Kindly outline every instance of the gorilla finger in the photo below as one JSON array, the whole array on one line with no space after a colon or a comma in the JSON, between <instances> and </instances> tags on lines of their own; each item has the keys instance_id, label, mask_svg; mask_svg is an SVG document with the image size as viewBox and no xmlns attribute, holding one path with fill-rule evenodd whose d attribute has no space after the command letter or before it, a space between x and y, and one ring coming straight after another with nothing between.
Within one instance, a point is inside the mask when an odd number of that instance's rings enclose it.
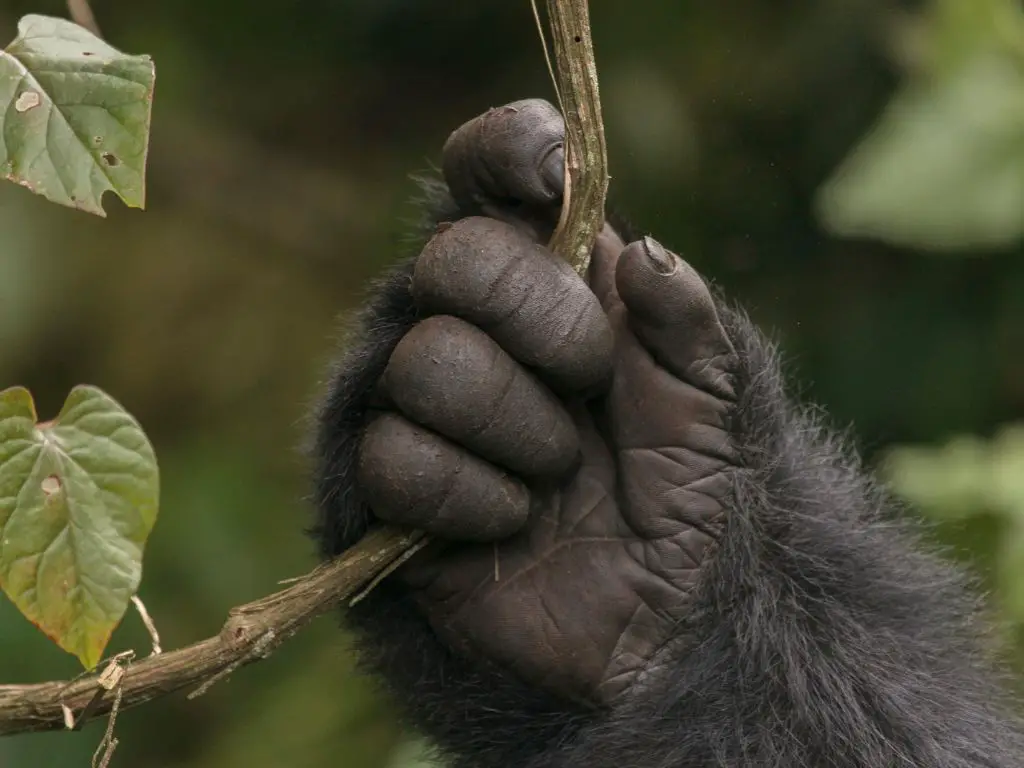
<instances>
[{"instance_id":1,"label":"gorilla finger","mask_svg":"<svg viewBox=\"0 0 1024 768\"><path fill-rule=\"evenodd\" d=\"M437 435L395 414L386 414L373 421L365 432L360 448L358 480L375 515L386 522L418 528L445 539L483 542L505 538L518 531L529 516L529 494L523 483Z\"/></svg>"},{"instance_id":2,"label":"gorilla finger","mask_svg":"<svg viewBox=\"0 0 1024 768\"><path fill-rule=\"evenodd\" d=\"M458 221L433 237L424 249L415 266L412 291L418 306L422 312L457 315L480 327L521 363L535 369L556 388L574 391L594 389L609 380L614 339L608 320L596 296L564 260L558 258L512 225L486 218L474 217Z\"/></svg>"},{"instance_id":3,"label":"gorilla finger","mask_svg":"<svg viewBox=\"0 0 1024 768\"><path fill-rule=\"evenodd\" d=\"M619 296L627 310L631 329L658 363L675 376L716 396L730 400L735 398L731 377L735 362L735 350L720 320L714 300L708 287L695 270L678 256L668 251L652 238L646 237L627 246L620 255L616 268L616 285Z\"/></svg>"},{"instance_id":4,"label":"gorilla finger","mask_svg":"<svg viewBox=\"0 0 1024 768\"><path fill-rule=\"evenodd\" d=\"M494 108L464 124L451 134L444 147L442 163L444 177L454 199L464 210L477 211L493 215L502 213L494 207L503 208L520 204L536 208L548 208L557 216L564 188L564 121L559 111L544 99L529 99Z\"/></svg>"},{"instance_id":5,"label":"gorilla finger","mask_svg":"<svg viewBox=\"0 0 1024 768\"><path fill-rule=\"evenodd\" d=\"M396 407L408 418L435 431L493 463L526 476L558 476L568 469L578 457L578 435L571 418L555 396L483 331L453 316L436 316L423 321L406 334L394 350L381 380Z\"/></svg>"}]
</instances>

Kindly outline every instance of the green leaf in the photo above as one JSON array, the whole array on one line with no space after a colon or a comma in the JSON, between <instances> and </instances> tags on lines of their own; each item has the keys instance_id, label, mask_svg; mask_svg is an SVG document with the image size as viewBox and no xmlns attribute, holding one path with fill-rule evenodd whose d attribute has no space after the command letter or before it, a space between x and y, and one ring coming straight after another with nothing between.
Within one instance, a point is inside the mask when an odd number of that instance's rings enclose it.
<instances>
[{"instance_id":1,"label":"green leaf","mask_svg":"<svg viewBox=\"0 0 1024 768\"><path fill-rule=\"evenodd\" d=\"M1009 527L998 547L997 569L996 573L998 581L1001 606L1003 610L1012 621L1018 624L1024 624L1024 551L1024 526L1017 524Z\"/></svg>"},{"instance_id":2,"label":"green leaf","mask_svg":"<svg viewBox=\"0 0 1024 768\"><path fill-rule=\"evenodd\" d=\"M991 464L990 446L980 438L968 435L956 437L943 446L900 446L890 450L883 465L883 471L888 481L901 496L923 509L934 518L951 521L969 518L985 510L990 504L988 493Z\"/></svg>"},{"instance_id":3,"label":"green leaf","mask_svg":"<svg viewBox=\"0 0 1024 768\"><path fill-rule=\"evenodd\" d=\"M936 73L955 71L985 51L1004 53L1024 62L1024 10L1018 0L932 0L922 20L924 24L916 31L921 35L917 41L922 47L927 61Z\"/></svg>"},{"instance_id":4,"label":"green leaf","mask_svg":"<svg viewBox=\"0 0 1024 768\"><path fill-rule=\"evenodd\" d=\"M155 454L141 427L116 401L94 387L75 387L55 421L39 424L31 394L21 387L0 391L0 586L25 616L63 649L77 656L88 669L98 662L114 628L118 625L141 580L143 548L158 514L159 480Z\"/></svg>"},{"instance_id":5,"label":"green leaf","mask_svg":"<svg viewBox=\"0 0 1024 768\"><path fill-rule=\"evenodd\" d=\"M995 503L1008 511L1013 517L1017 525L1024 529L1024 423L1004 427L993 440L993 449L992 488L990 493Z\"/></svg>"},{"instance_id":6,"label":"green leaf","mask_svg":"<svg viewBox=\"0 0 1024 768\"><path fill-rule=\"evenodd\" d=\"M149 56L128 56L118 51L83 28L63 19L29 15L20 20L18 37L0 56L0 174L56 203L104 216L101 200L106 190L114 191L129 207L145 207L145 173L155 72Z\"/></svg>"},{"instance_id":7,"label":"green leaf","mask_svg":"<svg viewBox=\"0 0 1024 768\"><path fill-rule=\"evenodd\" d=\"M1024 235L1024 66L1008 56L988 52L952 73L908 85L891 103L876 126L819 193L818 211L826 226L839 235L875 237L898 244L943 250L966 247L1011 245Z\"/></svg>"},{"instance_id":8,"label":"green leaf","mask_svg":"<svg viewBox=\"0 0 1024 768\"><path fill-rule=\"evenodd\" d=\"M966 519L983 512L991 512L1005 517L1024 531L1024 424L1009 424L1002 427L992 439L986 439L972 435L960 435L940 446L897 446L889 451L882 465L882 471L888 481L899 494L934 518L949 521Z\"/></svg>"}]
</instances>

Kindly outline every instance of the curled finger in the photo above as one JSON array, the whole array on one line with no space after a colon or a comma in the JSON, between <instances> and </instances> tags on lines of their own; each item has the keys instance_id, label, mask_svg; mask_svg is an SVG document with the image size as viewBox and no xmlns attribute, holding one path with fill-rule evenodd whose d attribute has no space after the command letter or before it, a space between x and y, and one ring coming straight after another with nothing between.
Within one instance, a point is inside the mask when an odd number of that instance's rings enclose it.
<instances>
[{"instance_id":1,"label":"curled finger","mask_svg":"<svg viewBox=\"0 0 1024 768\"><path fill-rule=\"evenodd\" d=\"M529 512L529 494L523 483L440 436L396 414L385 414L370 424L361 442L358 469L359 482L375 515L384 521L416 528L446 539L470 541L493 541L512 535L526 522Z\"/></svg>"}]
</instances>

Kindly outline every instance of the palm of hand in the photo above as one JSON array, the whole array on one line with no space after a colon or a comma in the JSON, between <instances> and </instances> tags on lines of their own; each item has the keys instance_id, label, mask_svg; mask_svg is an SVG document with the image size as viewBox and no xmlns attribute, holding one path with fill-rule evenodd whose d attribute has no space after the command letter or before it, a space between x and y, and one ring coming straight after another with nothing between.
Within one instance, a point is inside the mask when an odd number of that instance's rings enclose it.
<instances>
[{"instance_id":1,"label":"palm of hand","mask_svg":"<svg viewBox=\"0 0 1024 768\"><path fill-rule=\"evenodd\" d=\"M459 651L493 660L530 680L542 681L545 687L584 701L609 700L632 684L656 650L671 637L673 625L683 618L705 549L720 525L717 514L697 527L660 520L672 533L650 539L631 526L632 508L615 500L616 477L621 470L605 440L595 433L584 437L582 465L562 488L548 492L537 502L534 515L524 531L493 545L465 544L418 565L406 575L438 634Z\"/></svg>"},{"instance_id":2,"label":"palm of hand","mask_svg":"<svg viewBox=\"0 0 1024 768\"><path fill-rule=\"evenodd\" d=\"M393 355L382 383L397 413L370 427L362 451L363 484L375 513L386 519L427 528L446 544L416 559L399 572L439 636L457 652L485 658L553 691L585 701L609 701L636 681L686 613L704 555L723 525L722 501L729 492L729 470L737 464L728 435L733 351L706 286L690 267L649 239L627 246L607 226L595 248L588 286L518 227L480 218L463 220L433 238L418 261L411 291L428 319L408 334Z\"/></svg>"}]
</instances>

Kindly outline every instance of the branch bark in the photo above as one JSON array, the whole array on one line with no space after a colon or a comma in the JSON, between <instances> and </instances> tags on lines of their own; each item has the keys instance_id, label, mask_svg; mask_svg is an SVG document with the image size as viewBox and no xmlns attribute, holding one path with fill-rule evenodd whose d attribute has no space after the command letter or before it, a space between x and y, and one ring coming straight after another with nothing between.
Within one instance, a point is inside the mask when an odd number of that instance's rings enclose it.
<instances>
[{"instance_id":1,"label":"branch bark","mask_svg":"<svg viewBox=\"0 0 1024 768\"><path fill-rule=\"evenodd\" d=\"M95 16L88 0L67 0L67 4L71 20L75 23L91 32L96 36L102 38L102 34Z\"/></svg>"},{"instance_id":2,"label":"branch bark","mask_svg":"<svg viewBox=\"0 0 1024 768\"><path fill-rule=\"evenodd\" d=\"M128 665L121 686L121 709L138 705L181 689L207 683L266 656L316 617L349 599L388 567L395 558L424 539L424 534L390 528L371 532L356 547L272 595L232 609L218 635L178 650L157 654ZM102 688L95 673L75 680L0 686L0 736L66 728L62 706L69 707L78 724L110 712L117 691Z\"/></svg>"},{"instance_id":3,"label":"branch bark","mask_svg":"<svg viewBox=\"0 0 1024 768\"><path fill-rule=\"evenodd\" d=\"M192 696L199 695L233 671L263 658L316 617L347 600L357 600L427 541L425 533L380 526L335 560L320 567L271 596L231 609L220 634L184 648L155 655L127 665L119 689L109 690L101 685L96 673L68 681L0 686L0 736L66 728L64 708L69 708L78 726L89 720L108 714L119 696L122 710L191 686L199 686ZM572 264L581 275L585 273L596 238L603 224L608 181L606 152L587 0L547 0L547 9L554 41L556 84L566 125L566 179L562 213L551 244L553 250Z\"/></svg>"},{"instance_id":4,"label":"branch bark","mask_svg":"<svg viewBox=\"0 0 1024 768\"><path fill-rule=\"evenodd\" d=\"M605 205L609 180L606 147L587 0L546 0L554 44L556 80L561 110L565 121L567 149L564 200L559 223L551 242L552 250L567 260L581 276L585 274L596 238L604 223Z\"/></svg>"}]
</instances>

